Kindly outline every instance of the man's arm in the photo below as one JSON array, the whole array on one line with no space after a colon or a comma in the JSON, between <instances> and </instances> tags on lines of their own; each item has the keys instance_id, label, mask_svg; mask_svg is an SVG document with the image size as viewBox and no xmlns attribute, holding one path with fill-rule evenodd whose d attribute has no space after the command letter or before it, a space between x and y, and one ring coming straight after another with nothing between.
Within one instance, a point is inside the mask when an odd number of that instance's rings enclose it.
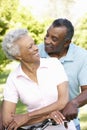
<instances>
[{"instance_id":1,"label":"man's arm","mask_svg":"<svg viewBox=\"0 0 87 130\"><path fill-rule=\"evenodd\" d=\"M87 105L87 85L83 86L81 86L81 93L75 98L67 103L67 104L64 108L62 112L64 116L65 116L67 120L71 120L77 117L78 113L78 108L79 108L85 105L86 103Z\"/></svg>"}]
</instances>

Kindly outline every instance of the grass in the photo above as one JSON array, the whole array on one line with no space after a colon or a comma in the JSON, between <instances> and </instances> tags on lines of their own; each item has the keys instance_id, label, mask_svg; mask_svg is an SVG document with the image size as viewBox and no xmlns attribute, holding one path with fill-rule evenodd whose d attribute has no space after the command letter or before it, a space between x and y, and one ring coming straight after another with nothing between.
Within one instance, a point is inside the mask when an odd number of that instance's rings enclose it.
<instances>
[{"instance_id":1,"label":"grass","mask_svg":"<svg viewBox=\"0 0 87 130\"><path fill-rule=\"evenodd\" d=\"M87 130L87 105L86 105L81 108L80 109L80 114L79 114L81 126L81 130Z\"/></svg>"},{"instance_id":2,"label":"grass","mask_svg":"<svg viewBox=\"0 0 87 130\"><path fill-rule=\"evenodd\" d=\"M12 70L16 67L18 63L17 62L13 62L9 65L7 65L3 72L0 73L0 105L3 98L3 90L4 84L6 81L7 77L11 70ZM80 109L79 118L80 118L81 130L87 130L87 105L86 105ZM21 103L21 101L19 101L17 105L16 113L25 113L26 111L26 106Z\"/></svg>"},{"instance_id":3,"label":"grass","mask_svg":"<svg viewBox=\"0 0 87 130\"><path fill-rule=\"evenodd\" d=\"M21 103L23 102L19 101L17 105L16 112L17 113L25 113L27 109L25 105Z\"/></svg>"}]
</instances>

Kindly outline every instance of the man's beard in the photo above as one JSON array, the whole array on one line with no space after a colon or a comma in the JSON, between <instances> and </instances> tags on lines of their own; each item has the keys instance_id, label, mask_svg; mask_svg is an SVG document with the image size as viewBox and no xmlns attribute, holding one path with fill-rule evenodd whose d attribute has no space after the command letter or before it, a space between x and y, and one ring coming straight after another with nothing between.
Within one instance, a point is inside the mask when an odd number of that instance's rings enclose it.
<instances>
[{"instance_id":1,"label":"man's beard","mask_svg":"<svg viewBox=\"0 0 87 130\"><path fill-rule=\"evenodd\" d=\"M49 55L54 54L60 54L60 51L57 51L53 52L48 52Z\"/></svg>"},{"instance_id":2,"label":"man's beard","mask_svg":"<svg viewBox=\"0 0 87 130\"><path fill-rule=\"evenodd\" d=\"M62 54L63 49L64 49L62 45L57 46L59 47L54 47L57 49L49 52L48 53L48 54L52 54L59 55L61 52Z\"/></svg>"}]
</instances>

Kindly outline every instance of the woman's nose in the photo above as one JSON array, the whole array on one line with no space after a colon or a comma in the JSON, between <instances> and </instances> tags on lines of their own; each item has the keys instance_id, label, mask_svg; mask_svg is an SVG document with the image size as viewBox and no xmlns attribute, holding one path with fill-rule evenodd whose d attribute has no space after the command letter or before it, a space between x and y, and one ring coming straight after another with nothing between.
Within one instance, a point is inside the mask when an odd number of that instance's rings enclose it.
<instances>
[{"instance_id":1,"label":"woman's nose","mask_svg":"<svg viewBox=\"0 0 87 130\"><path fill-rule=\"evenodd\" d=\"M33 48L34 50L38 50L38 46L36 45L34 45Z\"/></svg>"}]
</instances>

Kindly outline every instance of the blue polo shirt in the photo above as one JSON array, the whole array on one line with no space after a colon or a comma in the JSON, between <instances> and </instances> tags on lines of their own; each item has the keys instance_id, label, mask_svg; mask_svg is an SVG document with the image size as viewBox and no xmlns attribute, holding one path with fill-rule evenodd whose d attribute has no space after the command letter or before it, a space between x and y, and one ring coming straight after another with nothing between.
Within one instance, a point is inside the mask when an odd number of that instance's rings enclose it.
<instances>
[{"instance_id":1,"label":"blue polo shirt","mask_svg":"<svg viewBox=\"0 0 87 130\"><path fill-rule=\"evenodd\" d=\"M63 57L59 59L61 63L62 63L64 67L69 80L69 91L70 89L69 94L70 100L76 97L80 94L80 87L84 85L87 85L87 50L84 49L72 43L71 43L69 47L69 49L66 56ZM39 49L40 56L45 58L49 58L49 56L46 52L44 48L44 44L40 44L38 45ZM77 126L79 124L79 120L76 120L75 118L75 125Z\"/></svg>"}]
</instances>

